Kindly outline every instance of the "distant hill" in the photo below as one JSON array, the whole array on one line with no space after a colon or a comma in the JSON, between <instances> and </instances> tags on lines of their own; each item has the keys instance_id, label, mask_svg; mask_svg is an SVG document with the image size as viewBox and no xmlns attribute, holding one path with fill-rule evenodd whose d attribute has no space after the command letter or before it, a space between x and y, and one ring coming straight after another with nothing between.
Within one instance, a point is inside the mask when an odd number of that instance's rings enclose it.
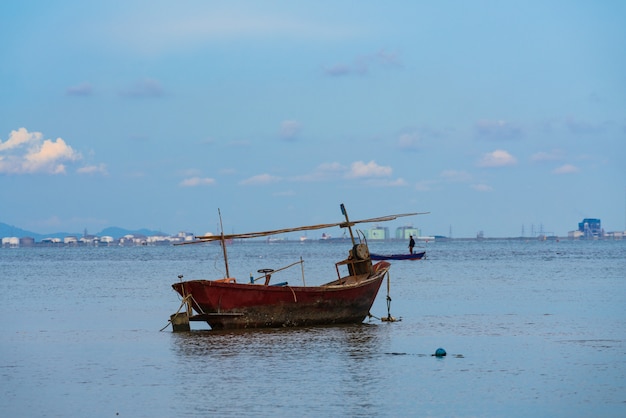
<instances>
[{"instance_id":1,"label":"distant hill","mask_svg":"<svg viewBox=\"0 0 626 418\"><path fill-rule=\"evenodd\" d=\"M37 240L41 235L35 233L30 231L24 230L20 228L0 222L0 237L16 237L20 238L27 237L31 237Z\"/></svg>"},{"instance_id":2,"label":"distant hill","mask_svg":"<svg viewBox=\"0 0 626 418\"><path fill-rule=\"evenodd\" d=\"M67 236L75 236L79 238L83 236L83 232L58 232L47 234L40 234L35 232L29 231L10 225L0 222L0 238L5 237L16 237L20 238L29 237L34 238L36 242L49 237L64 238ZM170 234L146 229L132 230L116 227L109 227L94 235L99 236L111 236L116 239L117 239L126 235L142 235L146 236L161 235L167 236Z\"/></svg>"}]
</instances>

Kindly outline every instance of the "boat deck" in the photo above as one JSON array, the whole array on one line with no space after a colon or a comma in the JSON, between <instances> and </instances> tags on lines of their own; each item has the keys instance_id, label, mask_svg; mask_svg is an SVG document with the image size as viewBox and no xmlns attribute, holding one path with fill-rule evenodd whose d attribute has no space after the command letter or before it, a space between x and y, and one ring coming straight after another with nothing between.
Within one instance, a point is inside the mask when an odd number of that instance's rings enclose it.
<instances>
[{"instance_id":1,"label":"boat deck","mask_svg":"<svg viewBox=\"0 0 626 418\"><path fill-rule=\"evenodd\" d=\"M324 287L340 287L348 285L355 285L360 283L370 277L367 273L355 276L347 276L326 284L325 283Z\"/></svg>"}]
</instances>

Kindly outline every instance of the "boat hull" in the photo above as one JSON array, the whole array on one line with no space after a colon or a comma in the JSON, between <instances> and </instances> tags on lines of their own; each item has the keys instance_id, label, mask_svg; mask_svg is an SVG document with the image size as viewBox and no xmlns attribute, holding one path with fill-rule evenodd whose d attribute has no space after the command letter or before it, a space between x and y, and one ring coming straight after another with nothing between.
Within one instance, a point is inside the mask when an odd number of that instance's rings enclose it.
<instances>
[{"instance_id":1,"label":"boat hull","mask_svg":"<svg viewBox=\"0 0 626 418\"><path fill-rule=\"evenodd\" d=\"M254 284L243 284L206 280L195 280L176 283L171 286L182 296L192 295L192 307L198 314L191 317L190 320L206 321L214 329L272 328L355 323L361 323L367 316L389 267L389 263L383 262L369 274L351 276L320 286L309 287L297 286L270 286Z\"/></svg>"},{"instance_id":2,"label":"boat hull","mask_svg":"<svg viewBox=\"0 0 626 418\"><path fill-rule=\"evenodd\" d=\"M417 252L419 253L407 254L395 254L387 255L375 254L371 253L369 257L373 260L420 260L425 256L425 252Z\"/></svg>"}]
</instances>

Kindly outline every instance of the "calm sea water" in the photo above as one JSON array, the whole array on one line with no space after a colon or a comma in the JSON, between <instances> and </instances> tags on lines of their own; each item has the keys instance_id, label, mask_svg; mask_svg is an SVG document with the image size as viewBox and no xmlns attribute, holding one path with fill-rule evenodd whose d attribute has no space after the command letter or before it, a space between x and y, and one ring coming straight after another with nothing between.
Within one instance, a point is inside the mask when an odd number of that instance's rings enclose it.
<instances>
[{"instance_id":1,"label":"calm sea water","mask_svg":"<svg viewBox=\"0 0 626 418\"><path fill-rule=\"evenodd\" d=\"M564 241L532 241L434 242L420 244L427 252L427 260L393 262L390 277L391 315L402 320L388 324L377 319L387 316L387 284L383 285L371 312L375 317L362 325L217 333L196 322L191 333L172 333L170 327L160 332L181 302L170 286L181 273L187 279L223 276L220 246L59 248L0 249L0 314L4 321L0 341L0 417L239 417L243 416L330 417L505 417L626 417L626 241ZM245 242L229 246L230 275L244 281L261 267L276 269L304 258L306 284L320 284L336 277L334 262L344 258L349 247L336 243L273 243ZM405 243L370 243L372 252L406 252ZM284 272L275 280L301 283L301 269L297 267ZM444 359L431 356L439 346L449 353Z\"/></svg>"}]
</instances>

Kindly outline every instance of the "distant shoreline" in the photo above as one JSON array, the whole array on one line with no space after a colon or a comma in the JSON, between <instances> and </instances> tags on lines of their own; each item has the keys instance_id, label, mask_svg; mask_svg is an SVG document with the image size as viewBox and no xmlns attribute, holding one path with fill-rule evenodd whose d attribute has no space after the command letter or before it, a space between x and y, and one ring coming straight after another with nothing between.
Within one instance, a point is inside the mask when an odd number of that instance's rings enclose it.
<instances>
[{"instance_id":1,"label":"distant shoreline","mask_svg":"<svg viewBox=\"0 0 626 418\"><path fill-rule=\"evenodd\" d=\"M60 241L37 241L27 238L26 242L22 239L10 243L3 240L0 248L49 247L54 248L59 247L128 247L151 246L172 246L178 244L194 242L192 240L176 239L150 240L143 237L136 240L125 238L118 239L107 242L92 241L88 242L74 241L68 242ZM587 238L581 237L561 237L557 236L539 237L474 237L452 238L438 236L433 238L418 240L422 243L451 242L473 242L506 241L547 241L551 242L568 241L621 241L624 236L611 236ZM237 245L246 243L265 243L269 245L293 244L308 245L314 243L326 244L343 243L349 242L350 238L316 239L303 240L282 238L277 240L257 239L239 239L234 241ZM394 243L407 241L403 239L391 238L387 239L368 239L369 243ZM204 242L203 245L219 245L219 241ZM232 241L227 245L232 245Z\"/></svg>"}]
</instances>

